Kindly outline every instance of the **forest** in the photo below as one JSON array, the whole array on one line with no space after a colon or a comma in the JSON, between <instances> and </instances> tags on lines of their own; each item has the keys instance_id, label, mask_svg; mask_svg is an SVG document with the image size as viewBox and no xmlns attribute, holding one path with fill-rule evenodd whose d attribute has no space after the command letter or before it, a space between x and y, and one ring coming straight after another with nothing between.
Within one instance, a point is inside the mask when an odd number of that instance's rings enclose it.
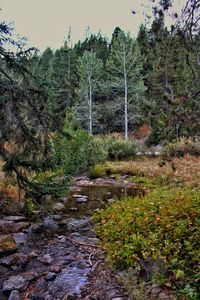
<instances>
[{"instance_id":1,"label":"forest","mask_svg":"<svg viewBox=\"0 0 200 300\"><path fill-rule=\"evenodd\" d=\"M200 225L200 16L200 0L186 0L179 15L176 11L170 16L173 21L169 27L165 22L174 0L150 1L152 7L152 17L148 24L141 24L136 37L116 25L110 40L101 33L95 34L87 29L85 38L73 44L70 27L62 46L58 49L47 48L42 52L35 47L27 48L24 39L15 39L13 25L0 21L0 299L5 300L59 300L76 299L117 300L168 299L199 300Z\"/></svg>"}]
</instances>

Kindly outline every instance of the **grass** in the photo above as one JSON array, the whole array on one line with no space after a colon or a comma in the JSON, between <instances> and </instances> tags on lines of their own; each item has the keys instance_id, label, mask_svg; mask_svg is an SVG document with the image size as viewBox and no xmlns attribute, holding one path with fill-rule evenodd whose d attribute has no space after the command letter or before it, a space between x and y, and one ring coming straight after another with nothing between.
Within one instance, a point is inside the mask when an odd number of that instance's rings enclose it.
<instances>
[{"instance_id":1,"label":"grass","mask_svg":"<svg viewBox=\"0 0 200 300\"><path fill-rule=\"evenodd\" d=\"M148 181L159 182L165 184L177 185L183 184L192 187L199 187L200 177L200 157L196 157L187 155L183 158L174 158L169 161L165 161L159 158L149 158L143 157L132 161L114 162L106 162L105 168L109 169L112 174L117 174L115 173L124 174L128 174L134 176L136 181L143 178L144 181Z\"/></svg>"}]
</instances>

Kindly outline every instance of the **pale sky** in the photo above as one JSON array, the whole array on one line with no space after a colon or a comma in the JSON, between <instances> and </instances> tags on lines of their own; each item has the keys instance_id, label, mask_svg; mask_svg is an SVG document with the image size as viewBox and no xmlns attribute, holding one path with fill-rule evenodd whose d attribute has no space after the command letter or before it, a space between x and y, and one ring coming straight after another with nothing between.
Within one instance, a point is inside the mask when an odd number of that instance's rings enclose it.
<instances>
[{"instance_id":1,"label":"pale sky","mask_svg":"<svg viewBox=\"0 0 200 300\"><path fill-rule=\"evenodd\" d=\"M143 19L140 0L0 0L0 6L3 10L0 12L1 20L10 22L14 22L15 31L22 36L25 36L29 38L29 46L34 46L42 50L49 46L53 48L58 48L62 45L70 26L72 29L72 40L75 42L85 37L85 31L89 25L92 33L96 33L101 29L102 34L110 37L115 27L117 26L136 35L139 26ZM131 10L141 11L135 15L131 14Z\"/></svg>"},{"instance_id":2,"label":"pale sky","mask_svg":"<svg viewBox=\"0 0 200 300\"><path fill-rule=\"evenodd\" d=\"M130 31L135 37L137 33L139 25L144 21L143 10L140 3L148 0L62 0L0 0L0 7L2 10L0 13L1 21L14 22L15 32L28 38L28 46L34 46L42 51L48 46L54 49L59 48L62 44L67 35L68 30L70 26L72 30L72 41L76 42L80 39L84 39L85 35L85 31L89 25L91 33L96 33L101 29L102 34L110 38L115 27L117 26L126 31ZM133 15L130 10L137 10L137 14Z\"/></svg>"}]
</instances>

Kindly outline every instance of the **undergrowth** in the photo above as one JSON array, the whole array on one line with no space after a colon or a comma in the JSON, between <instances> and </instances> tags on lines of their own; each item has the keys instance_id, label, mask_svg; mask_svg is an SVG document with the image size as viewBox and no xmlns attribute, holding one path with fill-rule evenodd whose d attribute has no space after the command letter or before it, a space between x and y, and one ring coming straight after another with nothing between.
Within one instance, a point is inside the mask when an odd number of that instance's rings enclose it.
<instances>
[{"instance_id":1,"label":"undergrowth","mask_svg":"<svg viewBox=\"0 0 200 300\"><path fill-rule=\"evenodd\" d=\"M111 173L129 174L129 179L147 188L148 192L143 198L135 197L124 198L119 200L105 209L96 211L94 219L97 225L97 231L102 241L102 245L106 251L110 262L114 267L119 269L138 268L143 269L145 262L147 270L149 260L157 261L161 260L166 266L167 272L163 274L151 274L151 279L152 283L159 283L177 290L178 294L181 299L188 299L197 300L199 296L197 288L200 278L200 255L199 251L200 243L200 194L199 181L200 177L199 164L199 158L187 156L183 158L177 158L163 163L160 158L150 159L139 159L129 162L112 162L106 164L105 168L109 169Z\"/></svg>"}]
</instances>

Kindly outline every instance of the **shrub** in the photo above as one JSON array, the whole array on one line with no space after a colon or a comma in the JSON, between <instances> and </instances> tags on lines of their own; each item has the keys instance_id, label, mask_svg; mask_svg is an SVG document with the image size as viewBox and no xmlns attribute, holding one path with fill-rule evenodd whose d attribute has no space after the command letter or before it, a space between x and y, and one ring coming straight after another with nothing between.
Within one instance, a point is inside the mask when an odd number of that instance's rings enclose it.
<instances>
[{"instance_id":1,"label":"shrub","mask_svg":"<svg viewBox=\"0 0 200 300\"><path fill-rule=\"evenodd\" d=\"M195 141L192 139L185 139L183 138L176 142L170 143L163 148L161 153L164 158L177 157L182 157L187 154L189 154L195 156L200 156L200 143L199 141Z\"/></svg>"},{"instance_id":2,"label":"shrub","mask_svg":"<svg viewBox=\"0 0 200 300\"><path fill-rule=\"evenodd\" d=\"M97 224L97 231L108 254L110 261L117 267L121 268L139 265L141 261L149 260L149 256L154 259L161 259L168 265L168 270L172 272L174 280L181 280L186 283L190 283L195 284L200 276L199 269L200 257L199 248L200 234L199 230L200 214L200 191L162 189L160 188L148 194L142 198L126 198L119 201L108 207L103 211L97 211L94 216L94 220Z\"/></svg>"},{"instance_id":3,"label":"shrub","mask_svg":"<svg viewBox=\"0 0 200 300\"><path fill-rule=\"evenodd\" d=\"M55 153L54 153L56 165L62 168L65 174L72 175L76 175L77 173L86 171L89 167L101 162L105 161L107 157L107 152L106 148L102 142L101 139L90 136L88 133L82 130L78 130L73 132L72 133L72 138L63 137L59 137L55 139L54 144Z\"/></svg>"},{"instance_id":4,"label":"shrub","mask_svg":"<svg viewBox=\"0 0 200 300\"><path fill-rule=\"evenodd\" d=\"M138 147L136 141L133 140L127 141L122 138L118 137L119 138L112 137L109 137L105 138L104 142L108 152L108 159L113 160L117 160L130 159L135 157L138 151Z\"/></svg>"}]
</instances>

